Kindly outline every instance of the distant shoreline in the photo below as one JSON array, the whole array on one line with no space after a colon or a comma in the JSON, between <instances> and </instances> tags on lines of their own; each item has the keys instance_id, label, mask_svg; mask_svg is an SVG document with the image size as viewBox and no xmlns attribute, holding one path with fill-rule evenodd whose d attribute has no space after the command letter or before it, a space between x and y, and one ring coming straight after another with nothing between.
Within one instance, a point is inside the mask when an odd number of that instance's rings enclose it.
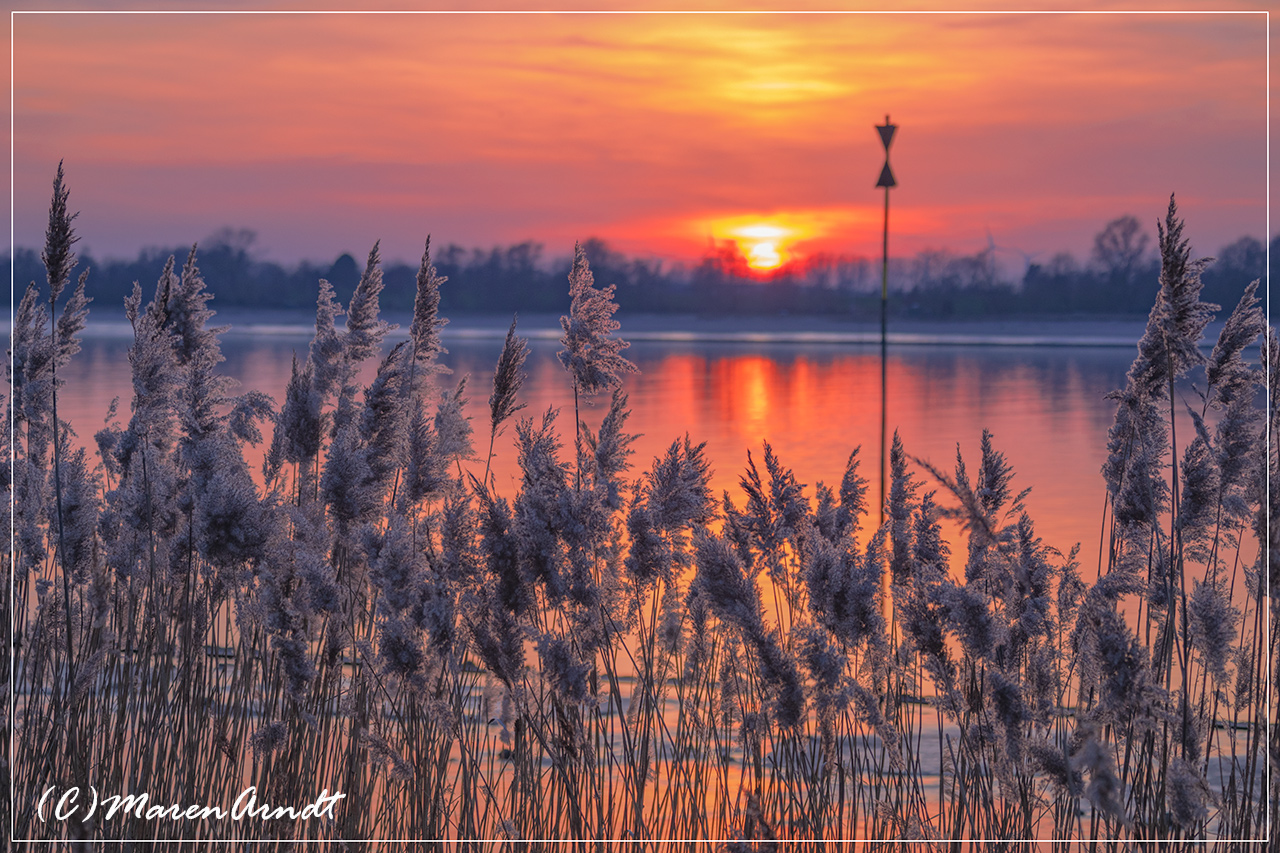
<instances>
[{"instance_id":1,"label":"distant shoreline","mask_svg":"<svg viewBox=\"0 0 1280 853\"><path fill-rule=\"evenodd\" d=\"M880 344L879 323L856 322L843 318L803 316L711 317L689 315L619 314L619 335L630 342L685 343L778 344L871 346ZM887 342L894 346L1083 347L1134 348L1145 330L1146 319L1126 318L1098 319L1021 319L997 318L987 322L963 321L890 320ZM252 311L231 307L217 311L210 323L229 327L227 336L310 338L315 330L311 311L293 310ZM442 331L444 340L502 340L512 317L496 315L456 315ZM556 341L562 336L558 315L539 313L520 316L516 333L533 341ZM83 337L103 339L132 337L131 326L123 319L107 319L92 310ZM390 337L406 336L411 316L384 311L384 318L400 326ZM1215 340L1220 323L1211 324L1205 339ZM8 334L8 318L0 322L3 333Z\"/></svg>"}]
</instances>

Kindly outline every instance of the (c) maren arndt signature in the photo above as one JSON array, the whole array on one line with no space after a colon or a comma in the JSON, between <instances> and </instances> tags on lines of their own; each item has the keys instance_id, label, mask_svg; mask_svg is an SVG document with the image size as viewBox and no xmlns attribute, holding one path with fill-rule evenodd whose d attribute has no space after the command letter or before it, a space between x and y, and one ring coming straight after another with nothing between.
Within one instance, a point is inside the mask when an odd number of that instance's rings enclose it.
<instances>
[{"instance_id":1,"label":"(c) maren arndt signature","mask_svg":"<svg viewBox=\"0 0 1280 853\"><path fill-rule=\"evenodd\" d=\"M100 820L108 821L117 817L144 820L195 821L226 820L240 821L246 819L307 821L312 818L334 819L333 807L347 795L341 792L330 793L325 788L314 801L303 806L274 806L257 800L257 788L252 786L243 790L229 808L215 805L193 804L151 804L149 793L101 795L94 786L65 788L58 794L58 786L51 786L44 791L37 808L37 814L41 822L68 822L78 818L81 822L89 820L100 813Z\"/></svg>"}]
</instances>

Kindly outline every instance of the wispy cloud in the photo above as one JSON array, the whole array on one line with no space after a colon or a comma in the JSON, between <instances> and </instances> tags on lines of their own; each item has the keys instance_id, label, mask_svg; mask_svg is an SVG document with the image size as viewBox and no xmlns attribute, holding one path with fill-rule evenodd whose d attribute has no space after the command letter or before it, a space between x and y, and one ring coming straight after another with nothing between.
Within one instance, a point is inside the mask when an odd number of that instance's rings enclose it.
<instances>
[{"instance_id":1,"label":"wispy cloud","mask_svg":"<svg viewBox=\"0 0 1280 853\"><path fill-rule=\"evenodd\" d=\"M411 257L424 232L476 244L599 234L625 249L697 257L702 237L681 237L681 223L757 211L837 211L829 239L847 251L871 251L874 233L860 224L881 202L873 187L883 152L871 127L888 112L903 128L893 146L900 248L974 242L987 227L1014 228L1028 247L1080 249L1107 218L1162 202L1171 190L1214 215L1206 239L1215 245L1264 227L1265 35L1261 16L1196 15L224 15L19 15L15 31L15 182L18 242L37 243L50 169L65 157L86 209L102 218L84 223L86 244L128 250L145 243L189 240L226 223L256 227L283 257L329 255L342 228L376 230L393 256ZM1063 209L1088 207L1068 220Z\"/></svg>"}]
</instances>

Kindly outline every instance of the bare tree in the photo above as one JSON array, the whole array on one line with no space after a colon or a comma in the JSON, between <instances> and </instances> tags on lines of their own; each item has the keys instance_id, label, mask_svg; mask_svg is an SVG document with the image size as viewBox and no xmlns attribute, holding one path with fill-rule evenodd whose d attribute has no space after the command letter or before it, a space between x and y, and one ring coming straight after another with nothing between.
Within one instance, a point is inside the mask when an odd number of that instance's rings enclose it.
<instances>
[{"instance_id":1,"label":"bare tree","mask_svg":"<svg viewBox=\"0 0 1280 853\"><path fill-rule=\"evenodd\" d=\"M1108 223L1103 230L1095 236L1093 255L1094 261L1111 280L1126 283L1131 282L1136 272L1145 260L1146 252L1150 238L1148 234L1142 231L1140 222L1133 215L1125 215Z\"/></svg>"}]
</instances>

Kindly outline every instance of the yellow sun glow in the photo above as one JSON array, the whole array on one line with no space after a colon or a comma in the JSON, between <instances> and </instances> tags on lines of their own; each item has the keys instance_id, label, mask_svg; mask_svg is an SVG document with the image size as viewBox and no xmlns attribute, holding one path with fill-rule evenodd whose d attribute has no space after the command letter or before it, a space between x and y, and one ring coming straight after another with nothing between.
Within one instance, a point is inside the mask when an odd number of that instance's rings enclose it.
<instances>
[{"instance_id":1,"label":"yellow sun glow","mask_svg":"<svg viewBox=\"0 0 1280 853\"><path fill-rule=\"evenodd\" d=\"M789 245L800 236L800 230L771 223L753 223L730 229L729 234L735 241L746 259L748 266L757 271L769 271L777 268L790 259Z\"/></svg>"},{"instance_id":2,"label":"yellow sun glow","mask_svg":"<svg viewBox=\"0 0 1280 853\"><path fill-rule=\"evenodd\" d=\"M740 220L721 223L718 237L734 240L750 268L762 272L777 269L790 259L789 246L804 235L804 229L770 222L761 222L757 220Z\"/></svg>"},{"instance_id":3,"label":"yellow sun glow","mask_svg":"<svg viewBox=\"0 0 1280 853\"><path fill-rule=\"evenodd\" d=\"M835 223L832 214L825 212L788 212L762 214L742 214L704 220L698 225L716 241L732 241L750 269L759 272L768 272L782 267L795 259L797 245L821 237L830 231Z\"/></svg>"},{"instance_id":4,"label":"yellow sun glow","mask_svg":"<svg viewBox=\"0 0 1280 853\"><path fill-rule=\"evenodd\" d=\"M752 268L760 270L767 270L776 268L782 264L783 259L773 242L759 242L752 246L746 253L747 262Z\"/></svg>"}]
</instances>

